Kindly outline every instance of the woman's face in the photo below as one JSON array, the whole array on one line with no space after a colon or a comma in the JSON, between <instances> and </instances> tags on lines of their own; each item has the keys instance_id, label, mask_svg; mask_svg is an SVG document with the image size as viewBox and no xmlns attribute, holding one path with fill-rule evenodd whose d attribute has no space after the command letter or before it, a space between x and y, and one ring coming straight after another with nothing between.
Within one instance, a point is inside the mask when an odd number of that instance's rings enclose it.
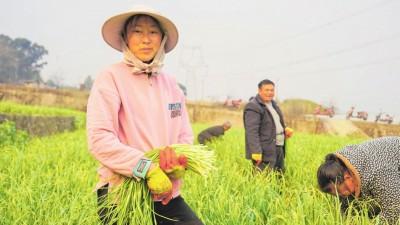
<instances>
[{"instance_id":1,"label":"woman's face","mask_svg":"<svg viewBox=\"0 0 400 225\"><path fill-rule=\"evenodd\" d=\"M149 16L139 16L136 22L131 26L127 28L127 42L129 48L134 55L140 60L147 63L151 61L155 56L160 47L162 39L162 34L161 30L159 26L153 18Z\"/></svg>"},{"instance_id":2,"label":"woman's face","mask_svg":"<svg viewBox=\"0 0 400 225\"><path fill-rule=\"evenodd\" d=\"M343 196L343 197L353 195L355 192L355 182L353 177L347 172L345 172L344 177L344 182L340 183L342 184L337 184L335 188L335 185L332 185L331 192L330 194L335 195L337 190L338 195Z\"/></svg>"}]
</instances>

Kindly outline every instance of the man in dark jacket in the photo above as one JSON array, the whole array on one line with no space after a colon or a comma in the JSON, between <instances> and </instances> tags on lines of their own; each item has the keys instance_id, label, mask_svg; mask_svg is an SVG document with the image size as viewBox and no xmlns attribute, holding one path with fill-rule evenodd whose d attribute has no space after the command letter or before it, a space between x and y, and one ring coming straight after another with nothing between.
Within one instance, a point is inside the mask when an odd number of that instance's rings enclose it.
<instances>
[{"instance_id":1,"label":"man in dark jacket","mask_svg":"<svg viewBox=\"0 0 400 225\"><path fill-rule=\"evenodd\" d=\"M339 195L342 206L342 212L346 210L350 201L354 199L365 200L370 203L377 203L378 207L374 204L368 206L368 214L373 216L378 214L390 224L398 224L400 220L400 137L383 137L381 138L373 139L357 145L351 145L347 146L333 154L329 154L325 157L325 161L319 168L317 173L318 183L321 191L335 195Z\"/></svg>"},{"instance_id":2,"label":"man in dark jacket","mask_svg":"<svg viewBox=\"0 0 400 225\"><path fill-rule=\"evenodd\" d=\"M266 79L261 81L258 85L258 94L249 100L245 107L243 116L245 131L246 153L246 158L252 160L254 166L261 170L268 168L283 172L284 170L285 146L285 139L290 137L292 134L292 129L286 128L281 110L273 99L275 94L275 84L271 81Z\"/></svg>"},{"instance_id":3,"label":"man in dark jacket","mask_svg":"<svg viewBox=\"0 0 400 225\"><path fill-rule=\"evenodd\" d=\"M210 141L214 138L224 135L225 131L229 130L231 128L231 124L228 120L221 125L211 127L204 130L198 135L198 140L200 144L206 144L204 143Z\"/></svg>"}]
</instances>

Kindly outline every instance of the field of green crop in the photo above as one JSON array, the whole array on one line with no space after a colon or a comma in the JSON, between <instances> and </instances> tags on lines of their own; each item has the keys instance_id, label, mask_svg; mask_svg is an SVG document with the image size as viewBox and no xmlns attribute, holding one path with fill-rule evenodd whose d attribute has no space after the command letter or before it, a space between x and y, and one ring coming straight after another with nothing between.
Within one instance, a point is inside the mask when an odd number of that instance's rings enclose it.
<instances>
[{"instance_id":1,"label":"field of green crop","mask_svg":"<svg viewBox=\"0 0 400 225\"><path fill-rule=\"evenodd\" d=\"M207 178L187 174L182 192L185 199L207 225L221 225L308 224L322 225L327 224L376 224L378 220L370 220L364 214L352 216L341 215L337 199L318 192L316 181L316 170L326 153L331 152L347 144L360 142L361 140L328 136L319 136L297 133L288 143L286 166L287 170L283 179L271 174L253 174L249 162L244 159L244 130L234 127L222 138L214 142L210 147L217 155L217 170ZM55 224L99 224L96 212L96 196L93 190L97 179L96 173L97 163L91 156L87 149L85 129L46 137L29 139L21 138L26 141L9 142L0 147L0 224L30 225ZM196 123L193 127L196 134L207 126Z\"/></svg>"},{"instance_id":2,"label":"field of green crop","mask_svg":"<svg viewBox=\"0 0 400 225\"><path fill-rule=\"evenodd\" d=\"M12 114L30 116L75 116L75 126L78 128L84 128L85 124L85 114L86 113L70 109L59 108L55 107L38 106L32 105L26 105L12 102L8 101L0 101L0 114Z\"/></svg>"}]
</instances>

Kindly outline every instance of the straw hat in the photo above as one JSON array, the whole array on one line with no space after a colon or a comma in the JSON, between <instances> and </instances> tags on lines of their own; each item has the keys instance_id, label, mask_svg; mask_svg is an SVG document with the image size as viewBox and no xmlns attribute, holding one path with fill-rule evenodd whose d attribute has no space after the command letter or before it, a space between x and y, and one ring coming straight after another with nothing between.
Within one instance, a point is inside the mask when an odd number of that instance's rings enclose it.
<instances>
[{"instance_id":1,"label":"straw hat","mask_svg":"<svg viewBox=\"0 0 400 225\"><path fill-rule=\"evenodd\" d=\"M105 42L118 51L122 51L121 40L121 33L125 23L129 17L140 14L151 16L159 22L164 32L167 36L167 40L165 44L165 53L170 52L176 45L178 41L178 31L174 23L169 19L153 9L149 8L145 6L137 6L128 12L116 15L110 18L103 24L102 29L102 35Z\"/></svg>"}]
</instances>

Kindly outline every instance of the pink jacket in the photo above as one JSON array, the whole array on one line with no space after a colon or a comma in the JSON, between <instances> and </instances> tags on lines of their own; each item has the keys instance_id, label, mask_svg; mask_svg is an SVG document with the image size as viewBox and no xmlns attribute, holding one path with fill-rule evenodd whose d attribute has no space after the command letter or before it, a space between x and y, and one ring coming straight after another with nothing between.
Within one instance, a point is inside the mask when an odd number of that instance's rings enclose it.
<instances>
[{"instance_id":1,"label":"pink jacket","mask_svg":"<svg viewBox=\"0 0 400 225\"><path fill-rule=\"evenodd\" d=\"M112 186L122 182L122 176L132 177L132 171L139 159L144 158L144 153L154 148L179 143L185 143L192 144L193 136L185 104L185 97L177 84L175 79L162 73L158 75L149 77L145 74L133 75L130 67L121 62L113 65L102 71L96 78L89 97L87 108L87 131L89 148L94 157L100 162L101 166L98 170L100 181L95 188L98 188L108 183ZM180 181L175 181L173 196L179 195Z\"/></svg>"}]
</instances>

